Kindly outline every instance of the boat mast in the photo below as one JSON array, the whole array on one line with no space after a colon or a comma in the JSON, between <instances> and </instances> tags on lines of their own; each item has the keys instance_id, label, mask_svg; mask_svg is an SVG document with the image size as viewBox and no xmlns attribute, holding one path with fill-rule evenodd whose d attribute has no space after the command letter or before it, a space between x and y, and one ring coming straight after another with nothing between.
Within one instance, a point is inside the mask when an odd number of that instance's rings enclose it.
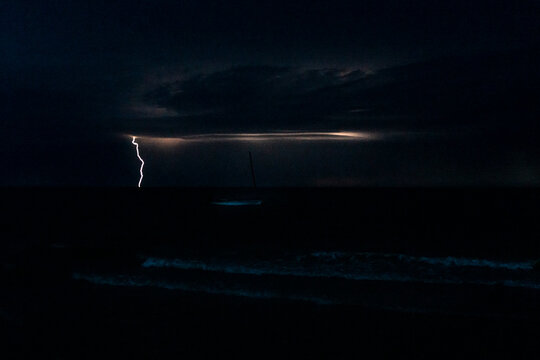
<instances>
[{"instance_id":1,"label":"boat mast","mask_svg":"<svg viewBox=\"0 0 540 360\"><path fill-rule=\"evenodd\" d=\"M254 188L258 187L256 185L255 173L254 172L252 156L251 152L250 150L249 155L250 163L252 179Z\"/></svg>"}]
</instances>

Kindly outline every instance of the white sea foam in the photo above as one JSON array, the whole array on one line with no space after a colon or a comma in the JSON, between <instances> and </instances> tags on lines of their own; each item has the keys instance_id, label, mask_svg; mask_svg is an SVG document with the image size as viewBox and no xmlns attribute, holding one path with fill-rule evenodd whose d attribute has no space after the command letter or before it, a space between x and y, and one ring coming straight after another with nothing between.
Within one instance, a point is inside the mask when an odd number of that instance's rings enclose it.
<instances>
[{"instance_id":1,"label":"white sea foam","mask_svg":"<svg viewBox=\"0 0 540 360\"><path fill-rule=\"evenodd\" d=\"M169 268L183 270L192 270L251 276L288 276L314 278L340 278L349 280L370 281L416 282L432 284L467 284L490 285L500 284L515 287L540 288L539 280L528 270L533 266L526 262L520 263L505 263L488 260L452 258L437 258L415 257L397 254L383 254L365 253L345 256L341 253L316 253L312 254L318 261L308 261L306 255L288 259L281 259L252 262L228 259L208 259L204 260L172 259L149 257L142 264L142 268Z\"/></svg>"},{"instance_id":2,"label":"white sea foam","mask_svg":"<svg viewBox=\"0 0 540 360\"><path fill-rule=\"evenodd\" d=\"M519 270L532 270L535 261L509 262L505 262L485 259L450 257L417 257L409 255L394 253L373 253L369 252L359 253L335 252L314 252L309 255L316 257L323 258L327 258L335 260L352 257L356 257L357 259L366 258L383 258L394 259L410 263L417 263L421 262L435 265L439 265L451 267L482 267L498 269Z\"/></svg>"}]
</instances>

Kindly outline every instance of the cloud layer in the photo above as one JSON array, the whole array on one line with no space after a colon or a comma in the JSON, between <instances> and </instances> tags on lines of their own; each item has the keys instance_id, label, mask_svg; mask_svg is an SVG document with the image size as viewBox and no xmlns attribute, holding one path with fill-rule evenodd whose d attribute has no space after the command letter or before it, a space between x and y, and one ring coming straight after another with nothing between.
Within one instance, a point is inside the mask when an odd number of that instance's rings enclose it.
<instances>
[{"instance_id":1,"label":"cloud layer","mask_svg":"<svg viewBox=\"0 0 540 360\"><path fill-rule=\"evenodd\" d=\"M153 133L163 136L195 132L243 131L306 130L390 129L425 130L446 130L463 126L503 126L516 123L507 117L517 115L523 126L530 127L538 110L535 99L540 87L540 72L536 64L540 62L540 52L536 51L492 53L474 57L450 58L390 68L371 73L356 69L305 69L290 67L257 66L237 67L219 71L192 75L179 80L164 82L146 91L140 99L140 106L157 109L172 116L156 116L147 120L133 119L134 130Z\"/></svg>"}]
</instances>

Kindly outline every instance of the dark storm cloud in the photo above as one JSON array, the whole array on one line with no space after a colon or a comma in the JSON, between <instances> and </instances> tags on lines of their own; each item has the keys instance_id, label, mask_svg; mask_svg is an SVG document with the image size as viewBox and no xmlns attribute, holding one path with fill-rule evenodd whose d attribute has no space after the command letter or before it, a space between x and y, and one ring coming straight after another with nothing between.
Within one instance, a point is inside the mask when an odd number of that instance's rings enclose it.
<instances>
[{"instance_id":1,"label":"dark storm cloud","mask_svg":"<svg viewBox=\"0 0 540 360\"><path fill-rule=\"evenodd\" d=\"M539 112L536 97L540 90L540 72L537 65L540 60L540 48L524 51L492 52L474 56L462 57L449 57L392 68L381 71L370 79L360 80L343 92L358 99L359 106L370 108L372 119L377 122L378 117L389 117L396 116L404 126L423 126L443 128L466 125L471 127L481 124L489 126L500 125L531 125ZM381 119L380 126L385 122Z\"/></svg>"},{"instance_id":2,"label":"dark storm cloud","mask_svg":"<svg viewBox=\"0 0 540 360\"><path fill-rule=\"evenodd\" d=\"M193 75L171 82L166 82L147 92L140 100L143 104L178 113L178 116L139 120L140 130L157 132L164 136L184 131L213 132L233 129L266 131L278 129L293 130L314 128L331 130L342 129L376 129L395 128L413 130L447 130L468 126L471 130L476 126L519 126L529 128L534 125L538 109L536 97L540 89L540 71L537 66L540 60L540 50L497 52L467 57L449 57L431 61L389 68L373 73L352 69L307 69L265 66L237 67L222 71Z\"/></svg>"},{"instance_id":3,"label":"dark storm cloud","mask_svg":"<svg viewBox=\"0 0 540 360\"><path fill-rule=\"evenodd\" d=\"M178 112L181 116L174 121L187 127L204 128L210 131L235 128L282 129L299 127L332 126L325 121L328 115L346 111L353 105L346 100L327 98L327 95L333 96L331 89L366 76L362 70L317 69L304 70L292 68L264 66L252 66L248 67L238 67L208 74L198 74L179 81L164 84L144 95L145 104L166 108Z\"/></svg>"},{"instance_id":4,"label":"dark storm cloud","mask_svg":"<svg viewBox=\"0 0 540 360\"><path fill-rule=\"evenodd\" d=\"M0 14L0 38L4 51L0 61L0 89L11 114L20 110L19 119L32 127L37 114L48 117L60 130L63 124L71 130L71 124L89 129L102 128L110 130L145 127L148 122L134 119L130 125L121 109L126 96L143 81L145 74L161 68L206 74L178 83L164 81L162 91L172 92L148 101L187 116L180 121L165 121L166 126L178 127L209 124L211 132L216 125L227 126L242 125L271 127L275 118L275 127L292 126L326 126L332 117L347 117L346 125L364 125L369 121L366 113L343 113L364 107L384 116L402 116L421 112L431 95L427 88L441 88L440 83L445 81L444 67L430 79L422 80L431 63L386 72L380 69L449 55L468 58L471 54L497 50L504 51L536 45L539 33L538 2L455 1L450 4L428 1L265 1L120 1L16 1L2 3ZM377 70L377 74L356 82L348 76L339 76L339 72L348 69ZM466 74L473 74L480 66L473 64L474 70L465 69ZM186 87L184 95L177 93L181 87ZM45 128L49 121L39 120ZM391 83L386 89L380 82ZM8 127L16 122L5 120ZM450 93L458 87L450 86Z\"/></svg>"}]
</instances>

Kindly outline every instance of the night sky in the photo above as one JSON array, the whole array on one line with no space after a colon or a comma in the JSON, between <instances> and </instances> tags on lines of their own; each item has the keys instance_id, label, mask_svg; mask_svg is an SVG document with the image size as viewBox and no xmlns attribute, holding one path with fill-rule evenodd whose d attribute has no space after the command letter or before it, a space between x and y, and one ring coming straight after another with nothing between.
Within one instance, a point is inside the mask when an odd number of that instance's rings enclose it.
<instances>
[{"instance_id":1,"label":"night sky","mask_svg":"<svg viewBox=\"0 0 540 360\"><path fill-rule=\"evenodd\" d=\"M528 186L540 184L540 145L537 134L540 115L540 3L536 1L350 1L135 1L5 1L0 3L0 148L1 160L0 185L31 186L137 186L139 165L131 139L136 135L145 164L144 186L250 186L249 150L253 155L258 185L265 186Z\"/></svg>"}]
</instances>

